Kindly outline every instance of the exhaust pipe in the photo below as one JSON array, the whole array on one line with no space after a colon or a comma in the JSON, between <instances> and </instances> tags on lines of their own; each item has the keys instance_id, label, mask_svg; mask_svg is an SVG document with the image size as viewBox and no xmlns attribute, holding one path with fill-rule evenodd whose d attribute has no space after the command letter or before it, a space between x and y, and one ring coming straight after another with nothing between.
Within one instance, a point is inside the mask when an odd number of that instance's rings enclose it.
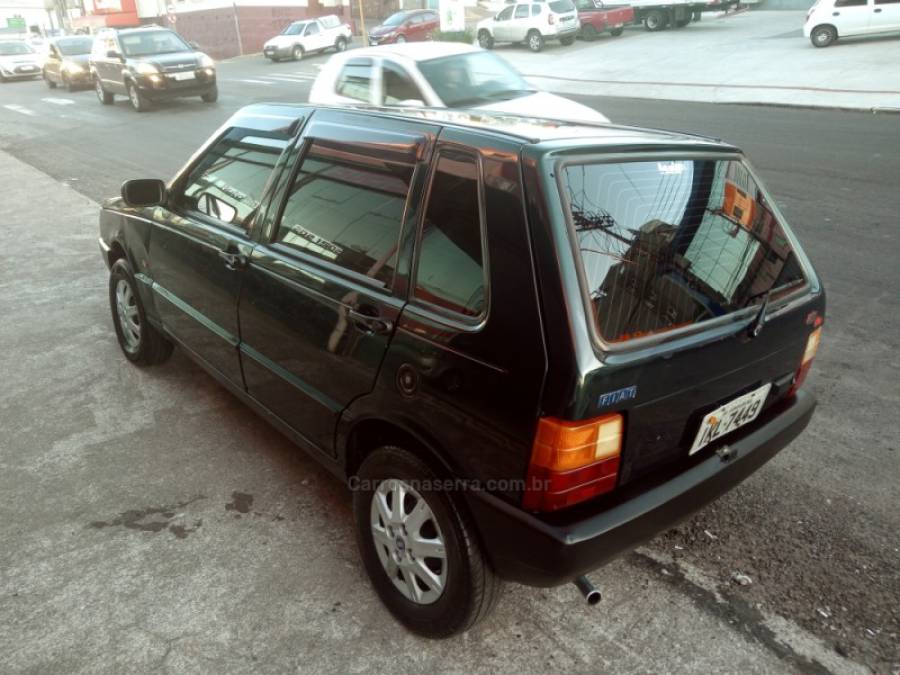
<instances>
[{"instance_id":1,"label":"exhaust pipe","mask_svg":"<svg viewBox=\"0 0 900 675\"><path fill-rule=\"evenodd\" d=\"M586 576L582 575L577 578L573 582L584 597L588 604L588 605L593 606L599 603L602 598L601 592L596 588Z\"/></svg>"}]
</instances>

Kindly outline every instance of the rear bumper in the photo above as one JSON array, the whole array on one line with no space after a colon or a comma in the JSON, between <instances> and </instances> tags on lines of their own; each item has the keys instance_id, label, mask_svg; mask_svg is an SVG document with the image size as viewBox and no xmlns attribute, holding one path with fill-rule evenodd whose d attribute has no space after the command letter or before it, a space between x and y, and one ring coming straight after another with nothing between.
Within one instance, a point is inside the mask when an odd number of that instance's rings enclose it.
<instances>
[{"instance_id":1,"label":"rear bumper","mask_svg":"<svg viewBox=\"0 0 900 675\"><path fill-rule=\"evenodd\" d=\"M551 524L487 493L467 492L466 498L494 569L500 577L531 586L552 586L565 583L600 566L676 524L743 481L798 436L808 424L816 407L815 397L801 390L795 397L776 406L765 422L757 425L739 439L729 443L731 459L723 459L715 454L672 479L589 518L565 525Z\"/></svg>"}]
</instances>

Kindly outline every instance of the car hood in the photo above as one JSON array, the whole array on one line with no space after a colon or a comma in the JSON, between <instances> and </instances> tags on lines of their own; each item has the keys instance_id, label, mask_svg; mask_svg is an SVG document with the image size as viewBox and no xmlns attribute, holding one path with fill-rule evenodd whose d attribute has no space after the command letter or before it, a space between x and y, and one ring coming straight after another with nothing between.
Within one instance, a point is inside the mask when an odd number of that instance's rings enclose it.
<instances>
[{"instance_id":1,"label":"car hood","mask_svg":"<svg viewBox=\"0 0 900 675\"><path fill-rule=\"evenodd\" d=\"M80 54L76 55L64 56L63 59L64 62L68 62L75 63L81 65L87 65L89 61L90 54Z\"/></svg>"},{"instance_id":2,"label":"car hood","mask_svg":"<svg viewBox=\"0 0 900 675\"><path fill-rule=\"evenodd\" d=\"M193 67L199 66L199 55L195 52L175 52L177 53L148 55L140 58L133 58L134 62L144 62L153 64L162 70L176 70L180 68Z\"/></svg>"},{"instance_id":3,"label":"car hood","mask_svg":"<svg viewBox=\"0 0 900 675\"><path fill-rule=\"evenodd\" d=\"M27 64L34 65L40 65L40 59L38 54L21 54L20 55L0 56L0 65L6 68Z\"/></svg>"},{"instance_id":4,"label":"car hood","mask_svg":"<svg viewBox=\"0 0 900 675\"><path fill-rule=\"evenodd\" d=\"M579 122L600 123L606 123L611 121L600 112L569 99L545 92L537 92L530 95L510 100L478 106L480 109L554 119Z\"/></svg>"},{"instance_id":5,"label":"car hood","mask_svg":"<svg viewBox=\"0 0 900 675\"><path fill-rule=\"evenodd\" d=\"M377 37L389 34L395 32L398 28L395 26L389 26L379 25L372 28L369 32L369 34L374 37Z\"/></svg>"}]
</instances>

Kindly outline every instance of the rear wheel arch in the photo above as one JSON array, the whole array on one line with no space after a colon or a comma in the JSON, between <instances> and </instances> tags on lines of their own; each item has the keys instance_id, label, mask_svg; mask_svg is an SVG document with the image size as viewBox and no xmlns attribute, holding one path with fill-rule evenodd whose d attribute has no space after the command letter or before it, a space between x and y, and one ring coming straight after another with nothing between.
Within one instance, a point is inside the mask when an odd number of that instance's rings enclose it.
<instances>
[{"instance_id":1,"label":"rear wheel arch","mask_svg":"<svg viewBox=\"0 0 900 675\"><path fill-rule=\"evenodd\" d=\"M427 464L439 475L450 478L454 473L450 464L439 450L434 442L425 438L421 434L393 421L374 416L358 420L351 428L346 438L343 461L345 473L348 477L356 475L365 458L372 452L383 446L394 446L402 448L415 455Z\"/></svg>"}]
</instances>

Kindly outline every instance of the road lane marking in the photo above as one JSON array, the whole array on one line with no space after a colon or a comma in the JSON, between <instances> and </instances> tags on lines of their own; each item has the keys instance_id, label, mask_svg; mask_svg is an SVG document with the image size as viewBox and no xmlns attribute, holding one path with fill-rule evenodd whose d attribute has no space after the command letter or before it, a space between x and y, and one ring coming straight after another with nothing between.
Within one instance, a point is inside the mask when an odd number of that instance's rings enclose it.
<instances>
[{"instance_id":1,"label":"road lane marking","mask_svg":"<svg viewBox=\"0 0 900 675\"><path fill-rule=\"evenodd\" d=\"M278 81L303 82L315 80L315 76L307 76L303 77L296 75L272 75L262 76L266 79Z\"/></svg>"},{"instance_id":2,"label":"road lane marking","mask_svg":"<svg viewBox=\"0 0 900 675\"><path fill-rule=\"evenodd\" d=\"M238 79L237 81L241 82L254 84L269 85L274 84L271 82L253 79Z\"/></svg>"},{"instance_id":3,"label":"road lane marking","mask_svg":"<svg viewBox=\"0 0 900 675\"><path fill-rule=\"evenodd\" d=\"M27 108L27 107L16 104L6 104L2 107L28 116L35 116L35 112Z\"/></svg>"},{"instance_id":4,"label":"road lane marking","mask_svg":"<svg viewBox=\"0 0 900 675\"><path fill-rule=\"evenodd\" d=\"M46 98L42 98L41 100L48 103L65 106L66 105L71 105L75 103L75 101L71 99L55 98L48 97Z\"/></svg>"}]
</instances>

